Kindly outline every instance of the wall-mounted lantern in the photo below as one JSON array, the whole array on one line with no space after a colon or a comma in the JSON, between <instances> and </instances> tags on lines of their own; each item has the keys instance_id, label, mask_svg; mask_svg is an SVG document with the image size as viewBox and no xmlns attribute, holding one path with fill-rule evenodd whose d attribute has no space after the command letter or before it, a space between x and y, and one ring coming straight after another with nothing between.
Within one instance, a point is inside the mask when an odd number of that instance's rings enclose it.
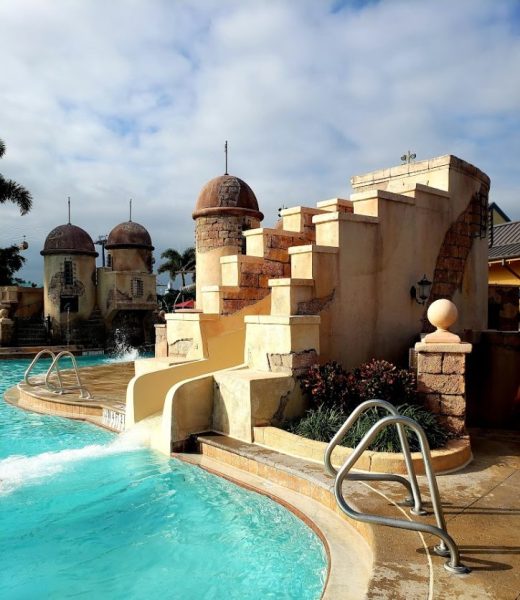
<instances>
[{"instance_id":1,"label":"wall-mounted lantern","mask_svg":"<svg viewBox=\"0 0 520 600\"><path fill-rule=\"evenodd\" d=\"M423 278L410 288L410 297L415 300L419 304L424 305L426 302L430 294L432 282L427 279L426 275L423 275Z\"/></svg>"}]
</instances>

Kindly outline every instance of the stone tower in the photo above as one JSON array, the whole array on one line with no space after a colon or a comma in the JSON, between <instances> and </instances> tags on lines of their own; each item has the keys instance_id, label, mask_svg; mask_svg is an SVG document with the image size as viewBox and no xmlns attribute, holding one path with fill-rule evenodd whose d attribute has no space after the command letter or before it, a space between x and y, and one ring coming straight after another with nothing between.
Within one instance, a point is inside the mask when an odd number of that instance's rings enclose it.
<instances>
[{"instance_id":1,"label":"stone tower","mask_svg":"<svg viewBox=\"0 0 520 600\"><path fill-rule=\"evenodd\" d=\"M44 317L50 316L52 323L53 337L65 340L70 332L70 326L76 321L88 319L93 311L96 301L95 272L96 268L95 261L97 254L92 240L88 233L78 226L68 223L55 228L48 234L41 254L44 258Z\"/></svg>"},{"instance_id":2,"label":"stone tower","mask_svg":"<svg viewBox=\"0 0 520 600\"><path fill-rule=\"evenodd\" d=\"M109 333L114 334L118 328L127 343L133 346L138 346L150 341L153 332L152 319L153 311L157 309L156 290L156 277L152 274L153 266L152 253L154 249L149 232L141 225L131 220L115 226L108 236L106 244L107 255L106 266L98 269L98 305Z\"/></svg>"},{"instance_id":3,"label":"stone tower","mask_svg":"<svg viewBox=\"0 0 520 600\"><path fill-rule=\"evenodd\" d=\"M131 271L147 273L152 273L152 252L154 249L150 235L146 229L141 225L133 221L129 221L120 224L113 228L108 237L106 245L107 255L107 266L114 271Z\"/></svg>"},{"instance_id":4,"label":"stone tower","mask_svg":"<svg viewBox=\"0 0 520 600\"><path fill-rule=\"evenodd\" d=\"M257 199L253 191L246 182L234 176L226 174L209 181L201 190L192 216L196 223L196 285L197 307L201 309L201 289L206 286L219 285L221 280L220 257L244 253L245 239L242 235L243 231L259 227L264 215L259 211Z\"/></svg>"}]
</instances>

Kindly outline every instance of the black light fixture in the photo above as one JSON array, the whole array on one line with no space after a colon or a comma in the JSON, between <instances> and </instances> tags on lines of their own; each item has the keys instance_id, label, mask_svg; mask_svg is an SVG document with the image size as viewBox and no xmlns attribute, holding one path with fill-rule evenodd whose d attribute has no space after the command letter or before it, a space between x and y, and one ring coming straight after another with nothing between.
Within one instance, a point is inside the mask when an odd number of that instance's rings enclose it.
<instances>
[{"instance_id":1,"label":"black light fixture","mask_svg":"<svg viewBox=\"0 0 520 600\"><path fill-rule=\"evenodd\" d=\"M415 300L419 304L424 305L428 298L431 290L432 282L428 280L425 274L424 274L422 279L410 288L410 297Z\"/></svg>"}]
</instances>

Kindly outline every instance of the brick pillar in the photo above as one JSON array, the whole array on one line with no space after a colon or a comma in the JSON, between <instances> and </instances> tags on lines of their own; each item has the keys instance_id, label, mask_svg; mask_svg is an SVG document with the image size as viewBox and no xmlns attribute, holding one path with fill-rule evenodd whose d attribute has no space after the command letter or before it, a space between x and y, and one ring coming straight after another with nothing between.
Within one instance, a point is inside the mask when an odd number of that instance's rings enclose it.
<instances>
[{"instance_id":1,"label":"brick pillar","mask_svg":"<svg viewBox=\"0 0 520 600\"><path fill-rule=\"evenodd\" d=\"M472 345L467 343L429 343L419 342L414 346L417 353L417 377L418 391L426 408L437 415L447 430L458 436L465 434L466 398L465 365L466 355L472 351Z\"/></svg>"}]
</instances>

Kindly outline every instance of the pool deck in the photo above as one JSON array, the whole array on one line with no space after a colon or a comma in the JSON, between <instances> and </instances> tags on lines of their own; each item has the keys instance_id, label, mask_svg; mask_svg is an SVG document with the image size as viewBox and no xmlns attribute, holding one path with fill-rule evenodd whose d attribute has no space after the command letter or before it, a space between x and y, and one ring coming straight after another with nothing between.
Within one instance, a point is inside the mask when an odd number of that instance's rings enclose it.
<instances>
[{"instance_id":1,"label":"pool deck","mask_svg":"<svg viewBox=\"0 0 520 600\"><path fill-rule=\"evenodd\" d=\"M88 400L80 398L77 389L63 394L56 394L45 388L43 375L31 376L30 380L37 385L31 386L22 381L16 388L12 388L6 392L5 399L12 404L21 408L45 414L49 414L74 419L85 420L114 431L123 431L126 401L126 391L129 381L134 375L134 362L126 362L84 367L80 369L81 382L90 393L92 397ZM60 371L65 386L77 384L73 370L68 369ZM55 375L51 381L56 382Z\"/></svg>"}]
</instances>

